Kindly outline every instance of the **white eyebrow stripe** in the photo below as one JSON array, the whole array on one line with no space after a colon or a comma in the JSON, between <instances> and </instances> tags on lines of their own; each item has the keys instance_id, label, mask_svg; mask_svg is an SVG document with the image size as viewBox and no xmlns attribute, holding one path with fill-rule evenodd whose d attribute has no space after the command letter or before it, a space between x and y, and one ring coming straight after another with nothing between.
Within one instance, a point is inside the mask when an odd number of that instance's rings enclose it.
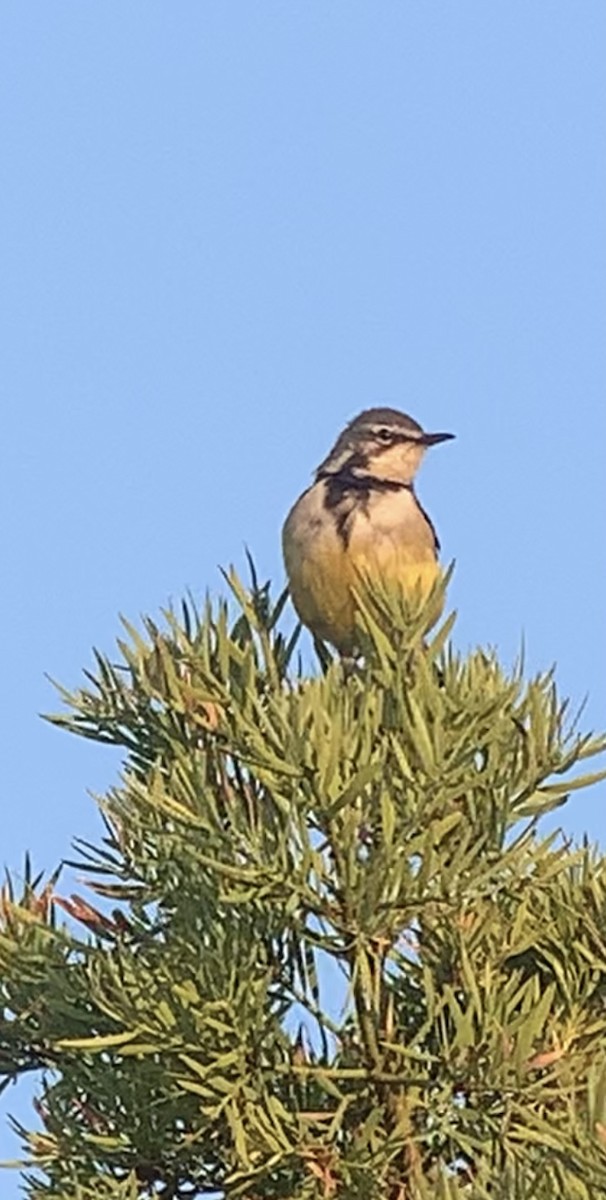
<instances>
[{"instance_id":1,"label":"white eyebrow stripe","mask_svg":"<svg viewBox=\"0 0 606 1200\"><path fill-rule=\"evenodd\" d=\"M389 426L385 424L378 424L373 426L368 427L370 436L380 436L384 431L388 431L394 439L406 441L417 441L424 436L422 431L410 430L395 428Z\"/></svg>"}]
</instances>

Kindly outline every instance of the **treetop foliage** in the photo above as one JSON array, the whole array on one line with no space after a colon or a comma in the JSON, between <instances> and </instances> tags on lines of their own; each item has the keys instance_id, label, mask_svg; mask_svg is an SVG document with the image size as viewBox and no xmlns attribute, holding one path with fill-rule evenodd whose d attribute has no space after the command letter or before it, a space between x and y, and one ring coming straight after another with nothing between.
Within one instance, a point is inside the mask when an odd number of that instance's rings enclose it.
<instances>
[{"instance_id":1,"label":"treetop foliage","mask_svg":"<svg viewBox=\"0 0 606 1200\"><path fill-rule=\"evenodd\" d=\"M309 676L296 661L296 635L280 632L284 595L275 602L254 575L250 591L228 574L238 613L224 600L198 611L192 602L136 629L125 621L117 661L99 652L84 688L60 692L68 710L50 719L65 730L124 749L123 777L98 803L106 831L99 845L78 842L78 868L87 874L86 895L64 896L59 874L45 883L28 872L20 896L9 881L2 896L0 1066L6 1082L30 1071L43 1072L36 1100L39 1130L18 1129L26 1149L26 1191L33 1200L180 1200L217 1194L247 1200L425 1200L430 1197L515 1200L606 1197L606 860L596 850L541 831L539 819L604 774L582 766L605 748L605 740L578 732L549 672L526 681L522 663L507 673L491 650L461 655L450 641L453 617L439 624L445 584L420 608L384 591L360 591L361 660L345 665L320 647L321 669Z\"/></svg>"}]
</instances>

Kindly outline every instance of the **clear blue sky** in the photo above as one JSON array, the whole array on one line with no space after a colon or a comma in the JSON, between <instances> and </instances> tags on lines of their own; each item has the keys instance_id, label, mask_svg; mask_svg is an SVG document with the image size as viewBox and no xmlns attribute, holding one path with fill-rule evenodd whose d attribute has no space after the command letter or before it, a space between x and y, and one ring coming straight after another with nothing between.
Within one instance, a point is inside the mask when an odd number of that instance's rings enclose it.
<instances>
[{"instance_id":1,"label":"clear blue sky","mask_svg":"<svg viewBox=\"0 0 606 1200\"><path fill-rule=\"evenodd\" d=\"M93 837L99 826L85 789L102 790L116 774L115 755L49 729L36 715L56 705L43 673L75 684L94 644L111 649L119 610L134 619L191 590L221 589L217 563L243 565L243 542L251 546L263 574L283 583L278 534L285 513L345 421L367 405L388 403L458 438L428 455L418 489L457 568L452 590L460 646L491 643L511 662L524 635L530 668L558 663L559 685L578 703L587 693L586 726L606 727L605 549L606 343L606 6L602 0L488 3L484 0L272 0L90 1L8 0L0 14L1 459L3 862L18 871L27 846L39 868L53 868L76 834ZM605 840L604 790L597 789L561 814L566 829ZM0 1156L15 1152L14 1139L0 1135ZM7 1107L25 1115L12 1088Z\"/></svg>"}]
</instances>

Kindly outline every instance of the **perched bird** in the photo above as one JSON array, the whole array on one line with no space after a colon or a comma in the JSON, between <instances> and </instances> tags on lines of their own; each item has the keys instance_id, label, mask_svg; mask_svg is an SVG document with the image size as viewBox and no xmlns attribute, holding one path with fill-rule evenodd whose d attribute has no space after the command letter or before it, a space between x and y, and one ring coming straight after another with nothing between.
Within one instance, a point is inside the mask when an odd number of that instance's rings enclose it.
<instances>
[{"instance_id":1,"label":"perched bird","mask_svg":"<svg viewBox=\"0 0 606 1200\"><path fill-rule=\"evenodd\" d=\"M454 437L448 433L426 433L412 417L390 408L370 408L346 425L326 459L318 467L313 485L301 495L289 513L283 529L283 551L292 600L299 617L314 635L333 644L342 654L351 654L355 648L355 603L351 588L360 586L361 577L397 583L410 595L418 588L421 595L428 594L438 574L437 554L440 546L432 523L417 499L413 481L427 447Z\"/></svg>"}]
</instances>

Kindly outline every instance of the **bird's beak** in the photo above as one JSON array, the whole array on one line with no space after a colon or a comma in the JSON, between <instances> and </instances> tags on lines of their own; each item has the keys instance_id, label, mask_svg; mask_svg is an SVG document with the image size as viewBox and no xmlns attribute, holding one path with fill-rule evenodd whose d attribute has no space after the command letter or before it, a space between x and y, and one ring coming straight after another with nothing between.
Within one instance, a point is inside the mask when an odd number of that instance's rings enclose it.
<instances>
[{"instance_id":1,"label":"bird's beak","mask_svg":"<svg viewBox=\"0 0 606 1200\"><path fill-rule=\"evenodd\" d=\"M437 433L423 433L418 437L418 441L425 446L430 446L455 438L454 434L443 432L439 432Z\"/></svg>"}]
</instances>

